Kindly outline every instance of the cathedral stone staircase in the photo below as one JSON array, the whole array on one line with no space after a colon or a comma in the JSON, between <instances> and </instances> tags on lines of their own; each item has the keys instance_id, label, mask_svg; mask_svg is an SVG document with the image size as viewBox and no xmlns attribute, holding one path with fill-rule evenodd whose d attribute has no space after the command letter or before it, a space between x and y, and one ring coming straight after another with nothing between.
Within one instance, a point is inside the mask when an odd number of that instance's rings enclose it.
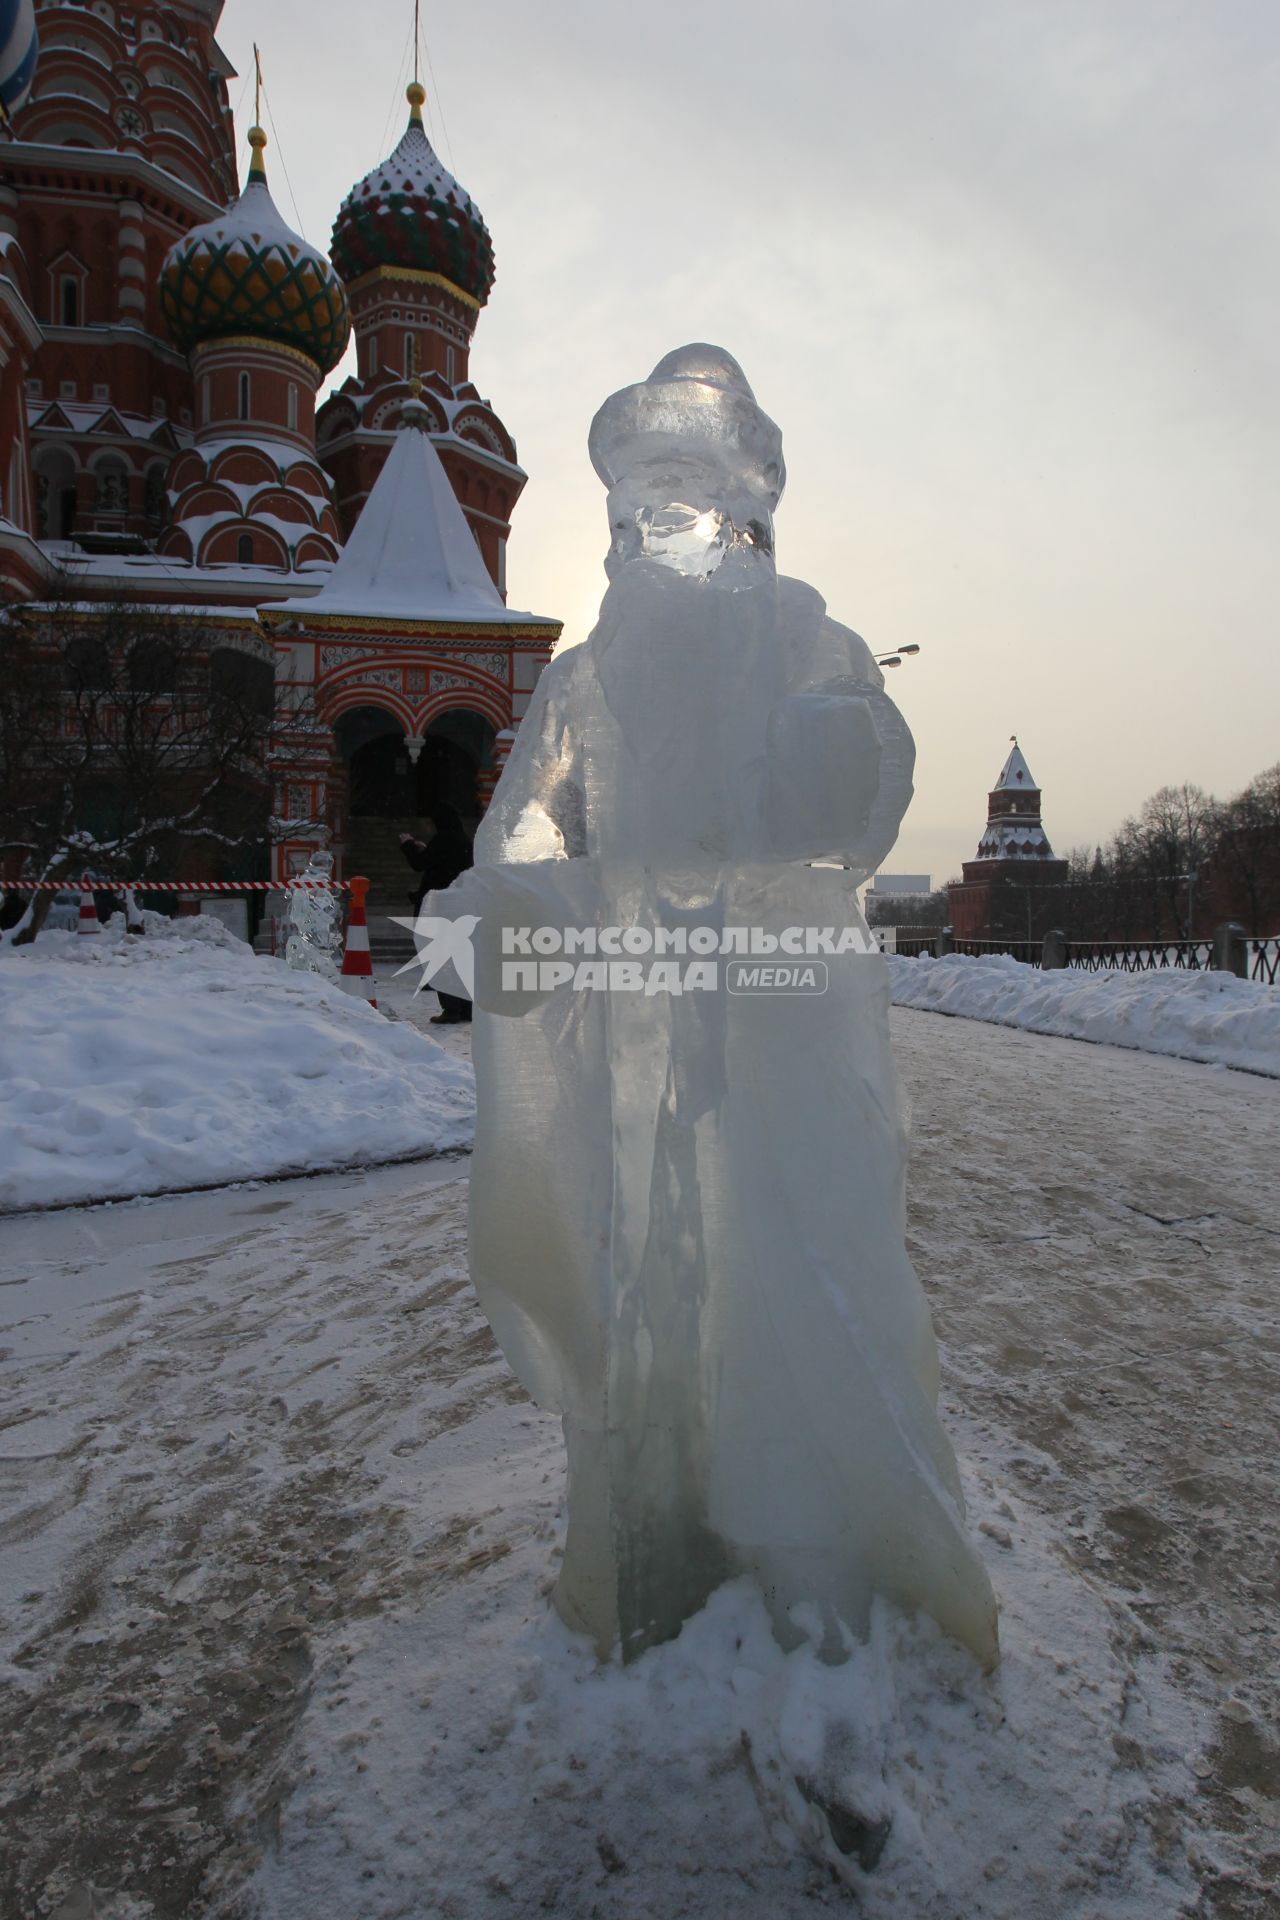
<instances>
[{"instance_id":1,"label":"cathedral stone staircase","mask_svg":"<svg viewBox=\"0 0 1280 1920\"><path fill-rule=\"evenodd\" d=\"M344 870L347 875L364 875L370 881L367 908L371 952L376 973L414 958L414 941L408 929L392 925L391 916L411 917L419 877L408 865L400 849L398 836L402 831L425 841L431 832L424 821L414 818L357 817L348 821L344 857Z\"/></svg>"}]
</instances>

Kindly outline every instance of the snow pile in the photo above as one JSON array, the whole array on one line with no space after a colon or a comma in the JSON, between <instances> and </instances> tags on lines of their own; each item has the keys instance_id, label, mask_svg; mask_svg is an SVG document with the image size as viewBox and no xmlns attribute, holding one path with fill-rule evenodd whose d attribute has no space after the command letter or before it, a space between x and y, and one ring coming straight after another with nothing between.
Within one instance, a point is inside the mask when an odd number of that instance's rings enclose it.
<instances>
[{"instance_id":1,"label":"snow pile","mask_svg":"<svg viewBox=\"0 0 1280 1920\"><path fill-rule=\"evenodd\" d=\"M137 914L147 939L176 940L199 943L241 953L247 951L246 943L213 913L177 916L171 916L141 908ZM126 928L124 913L116 912L103 924L102 933L106 940L117 943L123 940ZM43 935L41 939L43 951L51 936ZM77 941L81 938L77 930L72 930ZM78 950L87 952L91 949L85 947Z\"/></svg>"},{"instance_id":2,"label":"snow pile","mask_svg":"<svg viewBox=\"0 0 1280 1920\"><path fill-rule=\"evenodd\" d=\"M218 1183L371 1163L465 1147L472 1137L474 1103L470 1069L407 1024L390 1021L336 986L262 958L209 916L172 922L148 913L146 938L125 937L120 915L96 939L52 932L0 961L0 1210L137 1196Z\"/></svg>"},{"instance_id":3,"label":"snow pile","mask_svg":"<svg viewBox=\"0 0 1280 1920\"><path fill-rule=\"evenodd\" d=\"M1003 955L951 955L941 959L888 957L894 1004L1049 1034L1216 1064L1280 1078L1280 991L1224 973L1173 970L1142 974L1042 971Z\"/></svg>"},{"instance_id":4,"label":"snow pile","mask_svg":"<svg viewBox=\"0 0 1280 1920\"><path fill-rule=\"evenodd\" d=\"M1146 1920L1185 1911L1191 1883L1177 1829L1195 1786L1188 1760L1204 1730L1172 1696L1158 1655L1120 1651L1107 1603L1064 1571L1036 1524L1001 1502L1019 1546L1003 1556L1003 1665L990 1679L931 1625L876 1603L870 1636L842 1666L824 1665L811 1644L783 1653L758 1590L745 1579L720 1589L677 1637L629 1666L602 1664L550 1614L517 1627L521 1596L498 1603L483 1522L471 1536L481 1580L433 1601L430 1614L350 1629L316 1675L296 1751L297 1787L253 1886L263 1920L358 1911L370 1920L427 1911L452 1916L609 1913L616 1920L694 1920L745 1913L789 1920L821 1910L850 1913L850 1891L864 1920L949 1920L982 1913L992 1920ZM465 1638L470 1658L448 1657Z\"/></svg>"}]
</instances>

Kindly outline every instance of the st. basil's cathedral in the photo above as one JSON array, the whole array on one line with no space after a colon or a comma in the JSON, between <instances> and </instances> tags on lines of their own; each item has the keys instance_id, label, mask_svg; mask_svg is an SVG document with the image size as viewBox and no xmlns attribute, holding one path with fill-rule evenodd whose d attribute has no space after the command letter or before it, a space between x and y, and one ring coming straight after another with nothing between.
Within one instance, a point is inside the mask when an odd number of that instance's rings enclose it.
<instances>
[{"instance_id":1,"label":"st. basil's cathedral","mask_svg":"<svg viewBox=\"0 0 1280 1920\"><path fill-rule=\"evenodd\" d=\"M275 793L277 818L310 823L272 848L273 878L297 871L321 837L351 866L376 825L415 818L433 795L474 818L484 807L511 739L561 625L505 605L505 550L525 477L509 431L469 378L472 334L495 281L492 242L480 212L434 153L423 124L424 89L410 85L408 126L393 152L353 187L337 213L329 258L288 227L269 191L262 129L251 128L249 176L239 195L226 59L214 36L224 0L45 0L34 9L40 48L34 86L0 137L0 594L35 604L57 587L83 609L98 600L166 610L274 680L277 719L306 710L313 751L289 759L288 790ZM356 372L317 406L317 394L355 333Z\"/></svg>"}]
</instances>

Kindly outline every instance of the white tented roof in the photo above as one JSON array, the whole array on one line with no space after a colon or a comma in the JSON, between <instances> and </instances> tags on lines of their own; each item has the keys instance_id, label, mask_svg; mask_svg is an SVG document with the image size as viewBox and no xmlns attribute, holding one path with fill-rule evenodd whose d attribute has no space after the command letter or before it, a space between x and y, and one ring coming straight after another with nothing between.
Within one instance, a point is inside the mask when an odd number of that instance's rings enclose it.
<instances>
[{"instance_id":1,"label":"white tented roof","mask_svg":"<svg viewBox=\"0 0 1280 1920\"><path fill-rule=\"evenodd\" d=\"M428 432L426 409L411 403L404 408L406 423L396 436L386 460L325 586L315 596L279 603L282 610L304 613L311 619L331 614L411 621L454 621L466 624L525 624L538 617L506 608L492 580Z\"/></svg>"},{"instance_id":2,"label":"white tented roof","mask_svg":"<svg viewBox=\"0 0 1280 1920\"><path fill-rule=\"evenodd\" d=\"M1020 748L1015 740L1010 753L1002 769L993 791L1036 791L1036 783Z\"/></svg>"}]
</instances>

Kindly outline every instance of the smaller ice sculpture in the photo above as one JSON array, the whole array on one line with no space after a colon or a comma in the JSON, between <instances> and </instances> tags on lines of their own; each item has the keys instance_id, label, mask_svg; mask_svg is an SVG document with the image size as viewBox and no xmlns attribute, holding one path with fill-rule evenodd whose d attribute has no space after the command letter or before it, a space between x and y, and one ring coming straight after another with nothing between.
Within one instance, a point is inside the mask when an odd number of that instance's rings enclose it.
<instances>
[{"instance_id":1,"label":"smaller ice sculpture","mask_svg":"<svg viewBox=\"0 0 1280 1920\"><path fill-rule=\"evenodd\" d=\"M306 872L290 887L289 930L285 951L286 964L297 970L313 972L326 979L336 977L341 966L342 934L338 894L333 885L333 857L329 852L317 851L311 854Z\"/></svg>"}]
</instances>

